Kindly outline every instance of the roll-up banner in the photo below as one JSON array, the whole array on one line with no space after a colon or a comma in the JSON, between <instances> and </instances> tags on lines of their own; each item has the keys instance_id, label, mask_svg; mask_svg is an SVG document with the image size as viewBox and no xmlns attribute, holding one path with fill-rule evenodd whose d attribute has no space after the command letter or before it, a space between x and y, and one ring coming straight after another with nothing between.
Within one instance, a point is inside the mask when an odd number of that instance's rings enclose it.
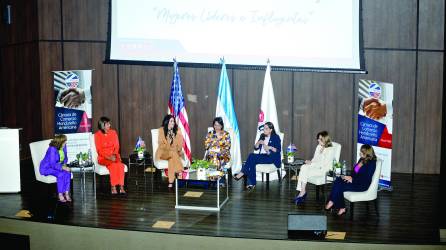
<instances>
[{"instance_id":1,"label":"roll-up banner","mask_svg":"<svg viewBox=\"0 0 446 250\"><path fill-rule=\"evenodd\" d=\"M90 142L89 137L92 130L92 101L91 90L92 70L73 70L69 71L54 71L55 118L55 134L65 134L67 137L67 143L68 163L77 159L76 156L80 153L88 154L90 147Z\"/></svg>"},{"instance_id":2,"label":"roll-up banner","mask_svg":"<svg viewBox=\"0 0 446 250\"><path fill-rule=\"evenodd\" d=\"M391 174L392 152L393 117L393 84L371 80L359 80L358 97L359 106L358 115L357 155L357 159L359 159L359 153L360 149L363 144L368 144L372 146L378 158L382 160L382 168L379 183L380 188L383 188L391 190Z\"/></svg>"}]
</instances>

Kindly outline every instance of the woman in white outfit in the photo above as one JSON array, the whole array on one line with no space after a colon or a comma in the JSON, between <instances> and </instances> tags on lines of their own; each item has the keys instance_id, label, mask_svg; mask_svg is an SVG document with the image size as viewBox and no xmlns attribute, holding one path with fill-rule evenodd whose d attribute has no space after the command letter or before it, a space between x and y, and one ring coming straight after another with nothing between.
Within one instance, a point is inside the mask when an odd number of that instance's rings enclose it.
<instances>
[{"instance_id":1,"label":"woman in white outfit","mask_svg":"<svg viewBox=\"0 0 446 250\"><path fill-rule=\"evenodd\" d=\"M306 190L306 185L309 178L315 176L324 176L331 166L334 158L334 148L332 145L330 137L327 131L322 131L317 134L318 145L317 146L312 160L306 160L304 165L301 166L299 174L297 186L296 190L300 191L294 200L297 205L304 202L307 195Z\"/></svg>"}]
</instances>

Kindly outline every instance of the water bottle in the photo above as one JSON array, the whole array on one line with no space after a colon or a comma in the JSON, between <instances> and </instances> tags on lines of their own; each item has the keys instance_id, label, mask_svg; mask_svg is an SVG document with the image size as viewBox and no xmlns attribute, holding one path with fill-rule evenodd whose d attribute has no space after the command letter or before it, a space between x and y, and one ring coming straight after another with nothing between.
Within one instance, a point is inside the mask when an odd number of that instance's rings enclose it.
<instances>
[{"instance_id":1,"label":"water bottle","mask_svg":"<svg viewBox=\"0 0 446 250\"><path fill-rule=\"evenodd\" d=\"M346 163L345 159L344 161L343 159L342 170L342 174L345 175L346 175L347 168Z\"/></svg>"},{"instance_id":2,"label":"water bottle","mask_svg":"<svg viewBox=\"0 0 446 250\"><path fill-rule=\"evenodd\" d=\"M332 163L332 167L333 175L337 174L336 173L336 160L334 157Z\"/></svg>"},{"instance_id":3,"label":"water bottle","mask_svg":"<svg viewBox=\"0 0 446 250\"><path fill-rule=\"evenodd\" d=\"M88 163L92 164L90 163L94 162L92 160L92 153L90 148L88 151Z\"/></svg>"}]
</instances>

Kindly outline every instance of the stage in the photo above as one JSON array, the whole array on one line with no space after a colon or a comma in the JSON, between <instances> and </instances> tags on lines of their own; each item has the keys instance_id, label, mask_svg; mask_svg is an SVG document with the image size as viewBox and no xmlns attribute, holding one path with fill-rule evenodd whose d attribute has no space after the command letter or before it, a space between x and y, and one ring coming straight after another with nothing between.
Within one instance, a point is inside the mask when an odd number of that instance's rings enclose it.
<instances>
[{"instance_id":1,"label":"stage","mask_svg":"<svg viewBox=\"0 0 446 250\"><path fill-rule=\"evenodd\" d=\"M47 198L46 184L36 183L31 161L21 161L22 190L21 194L0 194L0 216L4 218L83 227L189 235L271 240L294 240L288 239L287 223L288 213L327 215L327 231L346 232L345 240L321 240L325 242L371 243L429 245L441 245L438 226L436 221L439 178L437 175L415 175L413 180L410 174L392 174L393 192L383 191L378 192L379 208L379 217L376 216L373 203L369 204L368 210L366 203L356 204L354 217L351 221L349 214L340 217L325 211L323 197L317 202L314 186L309 185L309 194L304 205L298 207L291 202L296 193L295 188L296 182L285 177L282 182L272 181L267 189L266 183L258 182L254 191L244 190L242 181L229 180L229 200L220 212L191 211L175 209L175 193L167 189L167 180L162 178L159 174L143 173L143 168L134 167L126 177L128 194L112 196L108 191L108 176L101 188L102 177L97 177L97 190L95 199L92 174L86 175L85 191L81 182L81 174L75 172L73 182L73 202L69 204L58 203L55 198ZM157 221L166 221L175 223L170 229L153 228ZM29 210L33 216L29 218L20 218L15 215L22 209ZM209 190L203 189L204 197Z\"/></svg>"}]
</instances>

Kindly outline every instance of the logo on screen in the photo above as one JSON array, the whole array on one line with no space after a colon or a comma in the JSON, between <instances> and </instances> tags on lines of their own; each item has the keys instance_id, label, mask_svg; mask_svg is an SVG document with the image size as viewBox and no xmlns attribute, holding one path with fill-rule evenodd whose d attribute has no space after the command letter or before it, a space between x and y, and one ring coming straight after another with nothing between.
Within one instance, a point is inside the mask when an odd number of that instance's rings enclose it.
<instances>
[{"instance_id":1,"label":"logo on screen","mask_svg":"<svg viewBox=\"0 0 446 250\"><path fill-rule=\"evenodd\" d=\"M71 73L67 75L65 79L65 83L67 87L72 88L76 88L78 86L79 82L79 76L74 73Z\"/></svg>"},{"instance_id":2,"label":"logo on screen","mask_svg":"<svg viewBox=\"0 0 446 250\"><path fill-rule=\"evenodd\" d=\"M380 98L381 94L381 86L377 83L372 83L369 87L369 95L374 98Z\"/></svg>"}]
</instances>

